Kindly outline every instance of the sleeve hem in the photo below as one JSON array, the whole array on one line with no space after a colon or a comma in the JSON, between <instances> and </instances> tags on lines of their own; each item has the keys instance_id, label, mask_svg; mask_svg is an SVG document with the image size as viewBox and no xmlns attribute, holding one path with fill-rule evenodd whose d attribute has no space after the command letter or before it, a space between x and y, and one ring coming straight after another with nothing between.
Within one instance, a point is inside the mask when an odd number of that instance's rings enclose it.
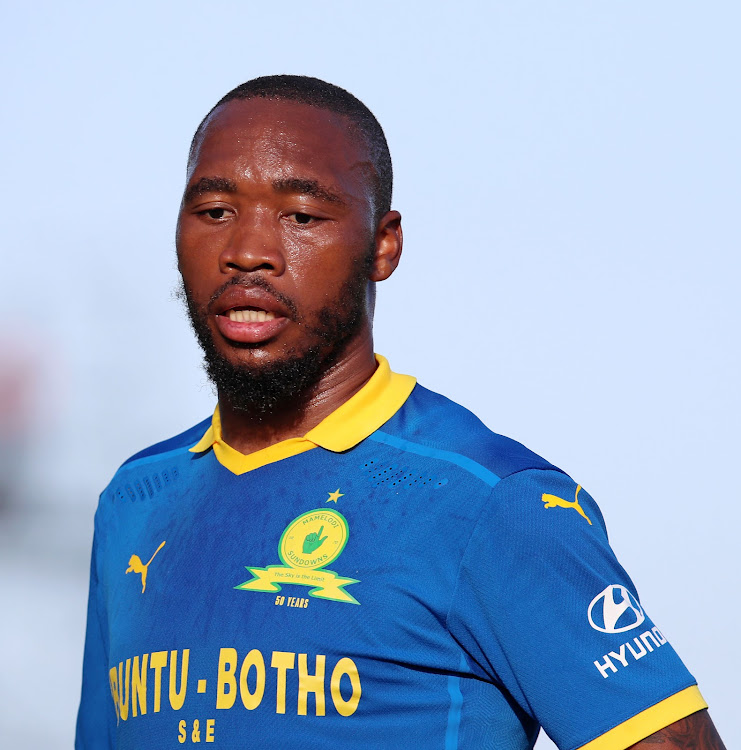
<instances>
[{"instance_id":1,"label":"sleeve hem","mask_svg":"<svg viewBox=\"0 0 741 750\"><path fill-rule=\"evenodd\" d=\"M591 741L579 747L579 750L625 750L631 746L672 723L703 709L707 708L707 704L703 698L697 686L693 685L663 700L638 714Z\"/></svg>"}]
</instances>

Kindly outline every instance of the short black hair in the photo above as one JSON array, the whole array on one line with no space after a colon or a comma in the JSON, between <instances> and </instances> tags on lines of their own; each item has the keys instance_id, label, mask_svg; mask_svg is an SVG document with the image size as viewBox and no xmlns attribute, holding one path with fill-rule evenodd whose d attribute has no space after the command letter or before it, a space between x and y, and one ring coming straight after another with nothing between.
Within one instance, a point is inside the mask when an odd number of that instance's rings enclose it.
<instances>
[{"instance_id":1,"label":"short black hair","mask_svg":"<svg viewBox=\"0 0 741 750\"><path fill-rule=\"evenodd\" d=\"M245 100L255 98L292 101L323 109L347 117L361 137L368 150L375 174L373 192L377 220L390 210L393 184L392 162L387 142L382 127L369 109L358 99L347 91L335 85L314 77L290 75L274 75L254 78L234 88L219 100L200 123L193 137L190 149L191 156L210 116L218 107L233 100Z\"/></svg>"}]
</instances>

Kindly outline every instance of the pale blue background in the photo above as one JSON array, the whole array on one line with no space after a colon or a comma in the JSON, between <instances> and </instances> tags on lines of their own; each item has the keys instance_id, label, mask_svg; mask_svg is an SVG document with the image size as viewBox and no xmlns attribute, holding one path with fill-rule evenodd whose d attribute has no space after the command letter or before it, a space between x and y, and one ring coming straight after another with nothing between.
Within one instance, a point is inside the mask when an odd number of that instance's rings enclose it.
<instances>
[{"instance_id":1,"label":"pale blue background","mask_svg":"<svg viewBox=\"0 0 741 750\"><path fill-rule=\"evenodd\" d=\"M413 2L13 3L2 7L2 130L0 331L41 362L21 508L0 517L0 568L4 593L0 626L0 746L22 749L70 747L78 693L90 533L96 496L126 456L207 416L213 404L187 324L171 293L175 283L173 233L189 140L202 115L229 88L255 75L285 72L320 75L363 98L385 127L396 167L395 207L403 213L407 241L401 268L379 291L377 346L395 368L473 408L491 428L520 440L569 472L601 503L616 551L637 584L644 605L694 672L729 748L741 745L738 723L738 630L739 420L740 70L738 3L728 2L503 2L450 4Z\"/></svg>"}]
</instances>

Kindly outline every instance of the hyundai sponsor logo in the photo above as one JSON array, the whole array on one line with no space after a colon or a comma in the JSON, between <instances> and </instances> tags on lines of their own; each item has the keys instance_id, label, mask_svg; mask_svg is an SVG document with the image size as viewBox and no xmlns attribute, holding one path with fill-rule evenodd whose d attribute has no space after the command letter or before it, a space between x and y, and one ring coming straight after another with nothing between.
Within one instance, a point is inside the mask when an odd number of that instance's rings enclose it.
<instances>
[{"instance_id":1,"label":"hyundai sponsor logo","mask_svg":"<svg viewBox=\"0 0 741 750\"><path fill-rule=\"evenodd\" d=\"M643 623L645 619L644 613L636 598L623 585L613 584L608 586L591 601L588 611L588 619L592 628L603 633L619 633L634 629Z\"/></svg>"},{"instance_id":2,"label":"hyundai sponsor logo","mask_svg":"<svg viewBox=\"0 0 741 750\"><path fill-rule=\"evenodd\" d=\"M667 643L666 639L656 626L631 640L622 644L617 651L613 650L602 656L601 660L594 660L594 664L605 679L619 671L618 664L627 667Z\"/></svg>"}]
</instances>

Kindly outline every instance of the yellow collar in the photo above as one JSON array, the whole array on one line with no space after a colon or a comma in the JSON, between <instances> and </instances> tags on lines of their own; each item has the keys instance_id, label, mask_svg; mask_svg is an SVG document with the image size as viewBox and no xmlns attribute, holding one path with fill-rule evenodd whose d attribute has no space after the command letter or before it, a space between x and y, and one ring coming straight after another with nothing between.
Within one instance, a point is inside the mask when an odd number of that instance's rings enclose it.
<instances>
[{"instance_id":1,"label":"yellow collar","mask_svg":"<svg viewBox=\"0 0 741 750\"><path fill-rule=\"evenodd\" d=\"M413 377L392 372L386 359L379 355L375 355L378 366L370 380L353 396L302 437L288 439L247 455L240 453L224 442L221 433L221 424L218 404L214 412L211 425L198 443L191 448L190 452L201 453L213 448L217 460L232 473L239 475L276 461L319 447L335 452L345 451L355 446L379 428L397 412L408 398L417 381Z\"/></svg>"}]
</instances>

